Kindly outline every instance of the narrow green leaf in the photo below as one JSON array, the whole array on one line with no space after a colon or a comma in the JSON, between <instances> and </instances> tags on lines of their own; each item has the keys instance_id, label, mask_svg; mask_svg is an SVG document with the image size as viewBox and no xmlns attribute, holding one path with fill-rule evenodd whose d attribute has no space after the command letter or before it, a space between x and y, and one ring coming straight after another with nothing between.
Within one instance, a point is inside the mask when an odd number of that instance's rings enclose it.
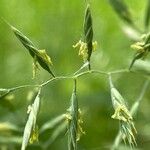
<instances>
[{"instance_id":1,"label":"narrow green leaf","mask_svg":"<svg viewBox=\"0 0 150 150\"><path fill-rule=\"evenodd\" d=\"M49 56L47 54L45 50L40 50L34 46L34 45L30 39L29 39L17 29L15 27L11 26L12 31L13 31L16 36L24 46L29 52L30 54L33 58L33 59L37 60L41 67L47 71L54 77L56 76L52 73L52 72L50 68L50 65L52 65L52 63Z\"/></svg>"},{"instance_id":2,"label":"narrow green leaf","mask_svg":"<svg viewBox=\"0 0 150 150\"><path fill-rule=\"evenodd\" d=\"M33 106L30 106L28 111L29 114L27 122L25 126L23 137L22 145L21 150L25 150L29 142L32 132L34 132L34 131L36 128L36 124L37 116L39 111L40 103L40 95L41 89L40 89L35 99L33 104L31 105Z\"/></svg>"},{"instance_id":3,"label":"narrow green leaf","mask_svg":"<svg viewBox=\"0 0 150 150\"><path fill-rule=\"evenodd\" d=\"M150 0L147 0L146 10L145 17L145 27L148 28L150 21Z\"/></svg>"},{"instance_id":4,"label":"narrow green leaf","mask_svg":"<svg viewBox=\"0 0 150 150\"><path fill-rule=\"evenodd\" d=\"M130 24L133 24L133 22L131 18L131 15L129 11L127 6L126 5L123 0L109 0L110 3L113 8L120 18L126 22Z\"/></svg>"}]
</instances>

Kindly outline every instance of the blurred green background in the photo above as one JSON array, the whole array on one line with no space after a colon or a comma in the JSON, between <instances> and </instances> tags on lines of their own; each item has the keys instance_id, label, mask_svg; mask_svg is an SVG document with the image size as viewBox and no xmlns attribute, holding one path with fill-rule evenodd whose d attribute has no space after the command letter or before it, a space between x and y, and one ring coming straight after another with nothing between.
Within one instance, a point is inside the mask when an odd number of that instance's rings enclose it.
<instances>
[{"instance_id":1,"label":"blurred green background","mask_svg":"<svg viewBox=\"0 0 150 150\"><path fill-rule=\"evenodd\" d=\"M83 63L81 58L78 55L78 50L72 48L72 45L76 43L83 35L83 23L85 4L84 0L37 0L0 0L0 16L4 18L28 37L41 49L46 49L53 62L53 70L57 76L62 75L69 75L78 70ZM86 133L79 142L79 150L102 150L111 147L119 128L119 122L110 118L114 111L111 102L108 82L107 77L93 74L82 77L78 80L77 95L78 95L79 105L83 112L83 128ZM134 42L124 34L121 27L125 25L118 17L107 0L91 0L91 9L93 18L94 38L98 43L97 51L93 53L91 60L92 68L107 71L127 68L135 52L130 49L130 45ZM27 51L18 40L4 21L0 18L0 88L8 88L26 84L38 84L50 79L50 75L45 71L41 69L36 78L32 80L32 59ZM23 134L23 129L27 120L27 106L33 102L29 97L34 88L25 88L17 91L0 101L0 149L4 150L8 149L12 150L20 149L20 138ZM42 92L42 97L41 110L37 121L39 126L61 114L66 112L66 109L69 107L71 94L74 81L70 80L56 81L51 83L45 87ZM148 89L135 118L135 123L138 133L137 137L138 149L148 150L150 146L150 103L149 99L150 95ZM124 73L125 74L114 75L113 80L116 87L127 100L129 108L138 97L145 79L138 74ZM139 28L143 29L143 23L146 4L146 0L139 1L135 0L125 0L132 14L133 19ZM67 135L63 135L47 149L58 150L67 150ZM20 128L13 130L5 128L1 123L7 122L18 127ZM30 145L27 149L42 149L38 146ZM45 135L45 140L51 136L51 131ZM42 137L38 141L43 141Z\"/></svg>"}]
</instances>

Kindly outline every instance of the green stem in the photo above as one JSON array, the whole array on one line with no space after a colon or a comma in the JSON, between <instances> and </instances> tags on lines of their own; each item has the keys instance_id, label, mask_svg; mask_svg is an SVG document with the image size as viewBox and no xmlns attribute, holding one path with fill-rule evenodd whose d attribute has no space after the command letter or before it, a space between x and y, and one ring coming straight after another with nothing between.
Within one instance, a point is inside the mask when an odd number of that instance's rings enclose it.
<instances>
[{"instance_id":1,"label":"green stem","mask_svg":"<svg viewBox=\"0 0 150 150\"><path fill-rule=\"evenodd\" d=\"M112 74L125 73L131 72L128 70L130 69L121 69L119 70L118 70L110 72L108 73Z\"/></svg>"},{"instance_id":2,"label":"green stem","mask_svg":"<svg viewBox=\"0 0 150 150\"><path fill-rule=\"evenodd\" d=\"M47 85L51 82L57 80L72 79L81 77L88 74L94 74L107 75L111 74L112 75L124 73L126 72L129 73L131 72L127 69L120 69L122 70L117 70L109 72L107 72L99 70L88 70L80 73L76 73L79 71L76 71L73 75L67 76L60 76L54 77L46 81L39 85L23 85L15 87L8 89L7 88L8 92L7 92L1 96L0 97L1 98L5 96L11 92L15 91L16 90L23 89L21 88L34 87L43 87Z\"/></svg>"},{"instance_id":3,"label":"green stem","mask_svg":"<svg viewBox=\"0 0 150 150\"><path fill-rule=\"evenodd\" d=\"M74 77L70 76L57 76L59 77L52 78L48 80L40 85L41 87L45 86L51 82L57 80L68 79L72 79Z\"/></svg>"},{"instance_id":4,"label":"green stem","mask_svg":"<svg viewBox=\"0 0 150 150\"><path fill-rule=\"evenodd\" d=\"M4 97L10 93L23 88L32 87L40 87L40 85L23 85L15 87L14 87L6 90L8 90L8 91L2 95L1 94L0 99Z\"/></svg>"},{"instance_id":5,"label":"green stem","mask_svg":"<svg viewBox=\"0 0 150 150\"><path fill-rule=\"evenodd\" d=\"M86 71L76 74L78 71L76 71L73 75L67 76L60 76L53 78L50 79L41 84L42 87L45 86L51 82L57 80L67 79L71 79L78 78L85 75L89 74L93 73L91 74L97 74L104 75L113 74L111 75L116 74L118 74L128 72L128 73L131 72L127 69L123 69L121 70L117 70L109 72L102 71L98 70L90 70Z\"/></svg>"}]
</instances>

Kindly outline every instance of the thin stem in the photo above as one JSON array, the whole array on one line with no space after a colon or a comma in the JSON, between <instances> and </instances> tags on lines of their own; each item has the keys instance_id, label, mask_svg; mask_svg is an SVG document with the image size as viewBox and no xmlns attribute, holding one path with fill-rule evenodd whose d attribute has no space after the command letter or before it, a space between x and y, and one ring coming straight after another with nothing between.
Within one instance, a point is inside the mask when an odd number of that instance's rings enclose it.
<instances>
[{"instance_id":1,"label":"thin stem","mask_svg":"<svg viewBox=\"0 0 150 150\"><path fill-rule=\"evenodd\" d=\"M80 69L74 73L72 74L74 75L66 76L60 76L53 78L50 79L41 84L42 87L48 84L53 81L57 80L68 79L78 78L85 75L93 73L104 75L113 74L118 74L127 72L131 72L127 69L117 70L109 72L102 71L98 70L90 70L79 73L76 73L80 71Z\"/></svg>"},{"instance_id":2,"label":"thin stem","mask_svg":"<svg viewBox=\"0 0 150 150\"><path fill-rule=\"evenodd\" d=\"M118 70L109 72L111 74L117 74L122 73L126 73L130 72L129 69L122 69Z\"/></svg>"},{"instance_id":3,"label":"thin stem","mask_svg":"<svg viewBox=\"0 0 150 150\"><path fill-rule=\"evenodd\" d=\"M5 89L7 90L7 92L0 96L0 99L4 97L10 93L23 88L32 87L39 87L41 85L23 85L15 87L9 89Z\"/></svg>"},{"instance_id":4,"label":"thin stem","mask_svg":"<svg viewBox=\"0 0 150 150\"><path fill-rule=\"evenodd\" d=\"M147 89L150 82L149 80L146 80L144 84L143 88L138 99L136 100L139 102L142 100Z\"/></svg>"},{"instance_id":5,"label":"thin stem","mask_svg":"<svg viewBox=\"0 0 150 150\"><path fill-rule=\"evenodd\" d=\"M40 87L40 85L22 85L20 86L19 86L11 88L10 89L11 92L19 89L30 87Z\"/></svg>"},{"instance_id":6,"label":"thin stem","mask_svg":"<svg viewBox=\"0 0 150 150\"><path fill-rule=\"evenodd\" d=\"M77 78L87 74L94 73L103 75L107 75L108 73L103 71L95 70L87 70L89 71L85 71L74 76Z\"/></svg>"},{"instance_id":7,"label":"thin stem","mask_svg":"<svg viewBox=\"0 0 150 150\"><path fill-rule=\"evenodd\" d=\"M108 75L109 73L108 71L108 73L104 71L96 70L92 70L89 72L94 73L95 73L103 75Z\"/></svg>"},{"instance_id":8,"label":"thin stem","mask_svg":"<svg viewBox=\"0 0 150 150\"><path fill-rule=\"evenodd\" d=\"M121 142L122 140L122 134L120 130L117 135L111 148L111 150L116 150Z\"/></svg>"},{"instance_id":9,"label":"thin stem","mask_svg":"<svg viewBox=\"0 0 150 150\"><path fill-rule=\"evenodd\" d=\"M43 86L41 87L45 86L51 82L56 80L69 79L79 78L79 77L92 73L96 73L100 74L107 75L107 73L102 71L96 70L89 70L91 71L86 71L79 73L75 75L69 76L60 76L53 78L50 79L41 84L40 86Z\"/></svg>"},{"instance_id":10,"label":"thin stem","mask_svg":"<svg viewBox=\"0 0 150 150\"><path fill-rule=\"evenodd\" d=\"M130 110L131 114L134 115L135 115L138 109L139 105L142 100L149 85L150 81L148 80L146 80L141 91L139 96L135 102L132 106ZM136 107L134 106L137 105Z\"/></svg>"},{"instance_id":11,"label":"thin stem","mask_svg":"<svg viewBox=\"0 0 150 150\"><path fill-rule=\"evenodd\" d=\"M58 77L52 78L48 80L40 85L41 87L45 86L51 82L57 80L68 79L72 79L74 77L70 76L60 76Z\"/></svg>"},{"instance_id":12,"label":"thin stem","mask_svg":"<svg viewBox=\"0 0 150 150\"><path fill-rule=\"evenodd\" d=\"M109 73L108 76L109 83L110 87L110 89L114 87L112 82L111 73Z\"/></svg>"},{"instance_id":13,"label":"thin stem","mask_svg":"<svg viewBox=\"0 0 150 150\"><path fill-rule=\"evenodd\" d=\"M87 74L90 74L92 72L90 71L85 71L83 72L78 74L73 77L77 78L83 76Z\"/></svg>"},{"instance_id":14,"label":"thin stem","mask_svg":"<svg viewBox=\"0 0 150 150\"><path fill-rule=\"evenodd\" d=\"M75 76L77 74L83 69L89 65L89 62L88 61L84 63L74 74Z\"/></svg>"},{"instance_id":15,"label":"thin stem","mask_svg":"<svg viewBox=\"0 0 150 150\"><path fill-rule=\"evenodd\" d=\"M117 70L109 72L102 71L98 70L89 70L79 73L78 72L84 68L84 64L81 68L72 75L68 76L60 76L54 77L46 81L39 85L25 85L14 87L6 90L9 90L1 96L0 97L1 98L5 96L11 92L15 91L16 90L23 89L21 88L34 87L43 87L50 83L51 82L56 80L71 79L78 78L85 75L93 73L103 75L109 75L109 74L113 75L128 72L126 73L130 73L131 72L127 69ZM88 64L85 64L86 67Z\"/></svg>"}]
</instances>

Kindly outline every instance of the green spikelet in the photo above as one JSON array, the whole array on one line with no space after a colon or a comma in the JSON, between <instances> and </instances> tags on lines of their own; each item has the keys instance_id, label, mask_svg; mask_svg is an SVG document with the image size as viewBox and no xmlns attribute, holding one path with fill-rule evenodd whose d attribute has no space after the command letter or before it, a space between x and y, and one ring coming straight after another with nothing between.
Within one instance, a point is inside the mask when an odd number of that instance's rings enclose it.
<instances>
[{"instance_id":1,"label":"green spikelet","mask_svg":"<svg viewBox=\"0 0 150 150\"><path fill-rule=\"evenodd\" d=\"M90 9L90 5L88 3L85 13L84 28L84 35L85 43L87 43L87 45L88 53L87 51L88 55L87 59L90 63L90 58L92 53L93 45L92 47L93 35L93 31L92 22L92 18Z\"/></svg>"},{"instance_id":2,"label":"green spikelet","mask_svg":"<svg viewBox=\"0 0 150 150\"><path fill-rule=\"evenodd\" d=\"M38 62L42 68L49 72L54 78L55 76L52 72L50 68L50 64L51 66L52 64L50 57L47 54L45 50L40 50L34 46L34 45L30 39L29 39L17 29L14 27L10 25L11 28L15 35L23 45L29 52L31 56L32 56L34 60Z\"/></svg>"},{"instance_id":3,"label":"green spikelet","mask_svg":"<svg viewBox=\"0 0 150 150\"><path fill-rule=\"evenodd\" d=\"M71 118L69 123L68 132L68 150L77 150L77 139L78 123L78 102L76 94L76 81L75 79L75 83L71 98L70 114Z\"/></svg>"},{"instance_id":4,"label":"green spikelet","mask_svg":"<svg viewBox=\"0 0 150 150\"><path fill-rule=\"evenodd\" d=\"M131 69L134 64L136 60L141 59L147 58L146 57L148 54L150 50L150 33L149 33L145 35L144 34L142 41L138 42L136 42L136 43L131 45L131 48L136 50L137 51L134 56L129 67L129 71Z\"/></svg>"}]
</instances>

